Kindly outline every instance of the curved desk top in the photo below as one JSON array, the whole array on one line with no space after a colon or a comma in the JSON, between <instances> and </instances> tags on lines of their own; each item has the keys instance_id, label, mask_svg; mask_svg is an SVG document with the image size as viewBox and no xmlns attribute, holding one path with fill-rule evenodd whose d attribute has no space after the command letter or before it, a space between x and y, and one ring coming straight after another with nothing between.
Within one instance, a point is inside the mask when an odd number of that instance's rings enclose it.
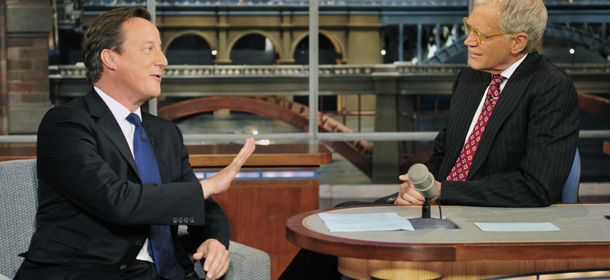
<instances>
[{"instance_id":1,"label":"curved desk top","mask_svg":"<svg viewBox=\"0 0 610 280\"><path fill-rule=\"evenodd\" d=\"M365 259L408 261L465 261L480 260L555 259L610 258L610 221L603 216L610 215L610 204L561 204L543 208L500 208L449 206L442 206L443 217L454 222L460 229L440 230L393 231L361 232L330 232L317 214L322 212L343 213L347 214L395 212L400 216L408 219L421 217L421 206L382 206L349 207L318 210L300 214L292 217L287 221L287 239L299 247L335 256ZM561 231L535 232L482 232L473 222L550 222L559 227ZM439 218L438 207L432 206L432 218Z\"/></svg>"}]
</instances>

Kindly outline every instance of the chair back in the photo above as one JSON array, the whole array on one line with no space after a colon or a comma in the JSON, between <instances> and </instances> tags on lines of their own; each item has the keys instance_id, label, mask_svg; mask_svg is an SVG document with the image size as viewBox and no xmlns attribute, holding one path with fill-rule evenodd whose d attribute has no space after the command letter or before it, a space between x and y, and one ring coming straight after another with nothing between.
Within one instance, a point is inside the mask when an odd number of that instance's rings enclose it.
<instances>
[{"instance_id":1,"label":"chair back","mask_svg":"<svg viewBox=\"0 0 610 280\"><path fill-rule=\"evenodd\" d=\"M570 173L563 188L562 202L567 203L574 203L578 202L578 197L579 187L581 168L581 163L578 149L577 148L573 164Z\"/></svg>"},{"instance_id":2,"label":"chair back","mask_svg":"<svg viewBox=\"0 0 610 280\"><path fill-rule=\"evenodd\" d=\"M0 204L2 208L0 212L0 234L1 238L0 249L0 274L12 279L15 275L23 260L23 259L17 255L27 251L30 241L35 229L35 218L37 207L37 191L38 181L35 159L17 160L0 162Z\"/></svg>"}]
</instances>

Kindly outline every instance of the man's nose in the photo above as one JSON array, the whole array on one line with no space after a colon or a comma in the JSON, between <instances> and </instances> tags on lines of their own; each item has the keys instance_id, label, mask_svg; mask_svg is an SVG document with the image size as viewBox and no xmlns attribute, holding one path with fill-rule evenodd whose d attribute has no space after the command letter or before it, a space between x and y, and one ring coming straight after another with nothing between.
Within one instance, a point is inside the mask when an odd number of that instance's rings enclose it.
<instances>
[{"instance_id":1,"label":"man's nose","mask_svg":"<svg viewBox=\"0 0 610 280\"><path fill-rule=\"evenodd\" d=\"M162 51L160 50L159 49L156 61L156 65L164 67L168 65L168 61L166 57Z\"/></svg>"},{"instance_id":2,"label":"man's nose","mask_svg":"<svg viewBox=\"0 0 610 280\"><path fill-rule=\"evenodd\" d=\"M474 31L470 30L467 35L466 39L464 40L464 44L468 46L476 46L478 44L474 34Z\"/></svg>"}]
</instances>

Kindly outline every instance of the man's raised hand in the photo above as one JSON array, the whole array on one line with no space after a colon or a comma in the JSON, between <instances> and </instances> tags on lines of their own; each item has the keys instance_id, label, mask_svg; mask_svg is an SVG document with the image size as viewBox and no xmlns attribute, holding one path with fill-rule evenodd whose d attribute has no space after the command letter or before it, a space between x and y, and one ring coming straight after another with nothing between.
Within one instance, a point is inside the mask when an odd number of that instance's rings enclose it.
<instances>
[{"instance_id":1,"label":"man's raised hand","mask_svg":"<svg viewBox=\"0 0 610 280\"><path fill-rule=\"evenodd\" d=\"M210 197L208 196L222 193L228 189L232 181L235 177L239 171L242 166L253 152L255 149L254 138L247 138L245 143L238 154L233 160L231 164L230 164L215 175L212 178L200 181L203 190L204 198Z\"/></svg>"}]
</instances>

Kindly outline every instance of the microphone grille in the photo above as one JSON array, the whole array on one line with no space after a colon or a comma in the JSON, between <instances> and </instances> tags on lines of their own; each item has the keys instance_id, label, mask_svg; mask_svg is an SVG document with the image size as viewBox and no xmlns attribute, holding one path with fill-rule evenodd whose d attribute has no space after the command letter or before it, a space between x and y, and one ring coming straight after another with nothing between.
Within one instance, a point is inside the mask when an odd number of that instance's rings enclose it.
<instances>
[{"instance_id":1,"label":"microphone grille","mask_svg":"<svg viewBox=\"0 0 610 280\"><path fill-rule=\"evenodd\" d=\"M415 183L420 183L425 180L429 173L428 169L425 165L418 163L411 166L408 171L409 180Z\"/></svg>"}]
</instances>

